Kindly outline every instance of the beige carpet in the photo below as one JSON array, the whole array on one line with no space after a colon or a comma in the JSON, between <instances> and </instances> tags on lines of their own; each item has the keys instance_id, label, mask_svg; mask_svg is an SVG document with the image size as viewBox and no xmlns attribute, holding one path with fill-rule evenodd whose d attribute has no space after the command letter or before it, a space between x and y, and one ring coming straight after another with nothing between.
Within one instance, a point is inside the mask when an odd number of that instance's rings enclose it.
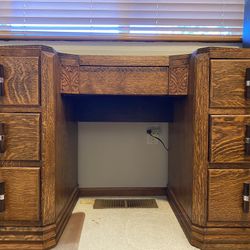
<instances>
[{"instance_id":1,"label":"beige carpet","mask_svg":"<svg viewBox=\"0 0 250 250\"><path fill-rule=\"evenodd\" d=\"M185 236L167 201L163 198L157 199L159 209L93 209L94 198L80 198L74 210L74 213L84 213L85 215L83 229L81 235L78 249L81 250L192 250L197 249L190 245ZM75 238L75 233L80 229L78 220L72 223L72 219L67 228L70 227L69 231L73 237L70 244L68 240L61 239L58 246L63 248L57 248L55 249L74 250L78 243L79 235Z\"/></svg>"}]
</instances>

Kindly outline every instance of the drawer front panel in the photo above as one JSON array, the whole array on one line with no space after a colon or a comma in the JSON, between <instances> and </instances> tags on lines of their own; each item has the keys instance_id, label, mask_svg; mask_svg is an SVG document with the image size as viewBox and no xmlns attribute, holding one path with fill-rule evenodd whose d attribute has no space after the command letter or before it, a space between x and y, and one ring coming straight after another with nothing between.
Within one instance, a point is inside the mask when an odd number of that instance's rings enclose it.
<instances>
[{"instance_id":1,"label":"drawer front panel","mask_svg":"<svg viewBox=\"0 0 250 250\"><path fill-rule=\"evenodd\" d=\"M3 65L4 75L3 93L0 97L0 105L39 105L39 73L38 69L39 61L38 57L12 57L0 56L0 65Z\"/></svg>"},{"instance_id":2,"label":"drawer front panel","mask_svg":"<svg viewBox=\"0 0 250 250\"><path fill-rule=\"evenodd\" d=\"M126 95L166 95L168 92L168 67L123 67L81 66L80 69L80 85L79 92L82 94L108 94L113 95L117 94Z\"/></svg>"},{"instance_id":3,"label":"drawer front panel","mask_svg":"<svg viewBox=\"0 0 250 250\"><path fill-rule=\"evenodd\" d=\"M235 116L231 115L212 115L210 118L210 162L215 163L231 163L250 162L250 156L246 152L246 129L247 125L250 125L250 115L239 115Z\"/></svg>"},{"instance_id":4,"label":"drawer front panel","mask_svg":"<svg viewBox=\"0 0 250 250\"><path fill-rule=\"evenodd\" d=\"M0 123L4 125L4 148L5 148L3 153L0 153L0 160L21 160L23 161L40 160L40 114L32 114L4 113L0 113Z\"/></svg>"},{"instance_id":5,"label":"drawer front panel","mask_svg":"<svg viewBox=\"0 0 250 250\"><path fill-rule=\"evenodd\" d=\"M250 182L250 170L236 169L238 170L209 170L209 188L208 211L208 221L213 222L245 222L250 224L250 213L243 212L243 186L245 182Z\"/></svg>"},{"instance_id":6,"label":"drawer front panel","mask_svg":"<svg viewBox=\"0 0 250 250\"><path fill-rule=\"evenodd\" d=\"M230 108L237 107L250 107L250 99L245 97L246 93L246 69L250 67L250 60L211 60L211 74L210 97L210 107L226 107Z\"/></svg>"},{"instance_id":7,"label":"drawer front panel","mask_svg":"<svg viewBox=\"0 0 250 250\"><path fill-rule=\"evenodd\" d=\"M0 225L2 221L39 221L40 219L40 170L37 168L0 168L0 180L4 181L5 189L5 198L4 200L5 204L5 208L3 212L0 212Z\"/></svg>"}]
</instances>

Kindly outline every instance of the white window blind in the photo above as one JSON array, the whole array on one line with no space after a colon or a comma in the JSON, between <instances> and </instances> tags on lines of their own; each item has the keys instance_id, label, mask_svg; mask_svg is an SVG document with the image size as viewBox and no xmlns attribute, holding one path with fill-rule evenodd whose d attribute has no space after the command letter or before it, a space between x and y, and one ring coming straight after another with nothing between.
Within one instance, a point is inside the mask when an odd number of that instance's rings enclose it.
<instances>
[{"instance_id":1,"label":"white window blind","mask_svg":"<svg viewBox=\"0 0 250 250\"><path fill-rule=\"evenodd\" d=\"M106 39L114 40L118 39L125 40L231 40L237 40L241 39L244 7L244 0L72 0L35 0L31 1L19 0L0 0L0 39L8 38L21 39L48 39L89 40L93 39L108 40Z\"/></svg>"}]
</instances>

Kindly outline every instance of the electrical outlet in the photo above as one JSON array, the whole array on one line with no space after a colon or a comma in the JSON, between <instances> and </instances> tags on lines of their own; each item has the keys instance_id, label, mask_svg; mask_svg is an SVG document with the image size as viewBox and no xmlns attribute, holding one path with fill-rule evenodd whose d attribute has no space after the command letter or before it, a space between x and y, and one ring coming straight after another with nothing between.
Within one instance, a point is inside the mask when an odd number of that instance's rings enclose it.
<instances>
[{"instance_id":1,"label":"electrical outlet","mask_svg":"<svg viewBox=\"0 0 250 250\"><path fill-rule=\"evenodd\" d=\"M152 131L151 134L150 136L148 133L146 136L147 140L147 144L158 144L159 141L155 138L151 136L152 135L157 137L161 136L160 135L160 127L158 126L154 126L147 129L150 129Z\"/></svg>"}]
</instances>

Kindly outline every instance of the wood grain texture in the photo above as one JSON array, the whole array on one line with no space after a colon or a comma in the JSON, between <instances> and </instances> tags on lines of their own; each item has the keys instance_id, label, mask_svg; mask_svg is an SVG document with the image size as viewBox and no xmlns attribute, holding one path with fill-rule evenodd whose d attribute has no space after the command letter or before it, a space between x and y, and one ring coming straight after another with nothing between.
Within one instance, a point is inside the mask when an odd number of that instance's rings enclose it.
<instances>
[{"instance_id":1,"label":"wood grain texture","mask_svg":"<svg viewBox=\"0 0 250 250\"><path fill-rule=\"evenodd\" d=\"M37 57L18 57L0 56L0 62L4 67L4 75L5 73L4 82L4 96L0 97L0 105L39 105L40 101L39 84L39 72L38 68L39 58Z\"/></svg>"},{"instance_id":2,"label":"wood grain texture","mask_svg":"<svg viewBox=\"0 0 250 250\"><path fill-rule=\"evenodd\" d=\"M77 201L78 197L77 189L72 192L72 194L65 207L62 214L57 218L56 223L51 224L47 226L38 226L34 227L28 226L29 227L19 226L18 227L10 226L0 227L0 250L11 250L15 249L22 250L41 250L50 249L56 245L71 215L73 209Z\"/></svg>"},{"instance_id":3,"label":"wood grain texture","mask_svg":"<svg viewBox=\"0 0 250 250\"><path fill-rule=\"evenodd\" d=\"M77 94L79 93L79 66L63 65L61 67L61 91L62 93Z\"/></svg>"},{"instance_id":4,"label":"wood grain texture","mask_svg":"<svg viewBox=\"0 0 250 250\"><path fill-rule=\"evenodd\" d=\"M93 56L85 55L81 55L83 56L79 56L79 64L82 66L112 66L116 67L123 66L142 66L147 67L145 66L158 67L165 67L169 65L169 58L164 56L97 56L91 55Z\"/></svg>"},{"instance_id":5,"label":"wood grain texture","mask_svg":"<svg viewBox=\"0 0 250 250\"><path fill-rule=\"evenodd\" d=\"M227 114L234 115L250 115L250 109L242 108L224 108L226 109L222 108L210 108L209 110L209 114L212 115L229 115Z\"/></svg>"},{"instance_id":6,"label":"wood grain texture","mask_svg":"<svg viewBox=\"0 0 250 250\"><path fill-rule=\"evenodd\" d=\"M250 249L250 227L226 227L225 224L223 228L218 225L215 227L200 227L192 224L189 218L186 214L178 200L172 192L168 188L168 199L172 208L188 239L191 245L203 250L236 250L246 250Z\"/></svg>"},{"instance_id":7,"label":"wood grain texture","mask_svg":"<svg viewBox=\"0 0 250 250\"><path fill-rule=\"evenodd\" d=\"M209 170L209 183L208 220L211 221L222 221L226 222L239 221L244 222L244 224L250 226L250 213L244 213L243 210L242 200L243 190L243 182L250 182L250 170L236 169L238 170Z\"/></svg>"},{"instance_id":8,"label":"wood grain texture","mask_svg":"<svg viewBox=\"0 0 250 250\"><path fill-rule=\"evenodd\" d=\"M132 95L168 95L168 67L109 67L80 66L80 83L79 92L82 94L89 94Z\"/></svg>"},{"instance_id":9,"label":"wood grain texture","mask_svg":"<svg viewBox=\"0 0 250 250\"><path fill-rule=\"evenodd\" d=\"M69 99L63 99L60 92L60 76L62 75L63 67L61 70L59 59L57 55L54 60L54 79L56 87L55 114L55 145L56 149L55 153L56 155L55 162L55 177L56 181L55 186L55 193L56 219L60 215L67 203L70 199L73 191L78 188L78 178L77 174L78 166L78 152L77 148L78 144L78 125L75 119L74 114L74 109L76 109L73 102Z\"/></svg>"},{"instance_id":10,"label":"wood grain texture","mask_svg":"<svg viewBox=\"0 0 250 250\"><path fill-rule=\"evenodd\" d=\"M168 158L168 189L178 200L182 207L184 212L189 217L190 221L192 217L192 208L193 176L193 137L193 114L193 97L190 93L187 97L180 100L176 100L174 104L174 115L173 122L169 122L169 136L168 143L169 147ZM191 93L191 84L189 90Z\"/></svg>"},{"instance_id":11,"label":"wood grain texture","mask_svg":"<svg viewBox=\"0 0 250 250\"><path fill-rule=\"evenodd\" d=\"M208 165L207 160L208 154L207 150L208 146L208 107L209 69L209 58L205 55L197 55L193 54L190 63L190 73L188 88L188 94L187 98L176 100L174 114L174 122L169 125L169 183L168 187L170 192L175 196L186 215L195 225L206 226L206 215L207 199L206 201L207 190L206 186L207 182L207 169Z\"/></svg>"},{"instance_id":12,"label":"wood grain texture","mask_svg":"<svg viewBox=\"0 0 250 250\"><path fill-rule=\"evenodd\" d=\"M250 59L250 49L248 48L243 48L245 49L239 48L221 47L204 47L206 48L201 48L197 50L197 54L206 54L212 59Z\"/></svg>"},{"instance_id":13,"label":"wood grain texture","mask_svg":"<svg viewBox=\"0 0 250 250\"><path fill-rule=\"evenodd\" d=\"M55 191L55 181L56 183L55 174L56 164L55 125L55 121L56 113L55 109L56 97L56 90L54 70L54 61L55 53L43 52L41 54L41 70L42 74L41 78L43 82L41 91L42 95L42 145L41 143L42 151L42 175L41 186L42 192L41 196L42 210L42 219L43 225L47 225L55 223L56 218Z\"/></svg>"},{"instance_id":14,"label":"wood grain texture","mask_svg":"<svg viewBox=\"0 0 250 250\"><path fill-rule=\"evenodd\" d=\"M43 51L52 52L52 53L56 51L51 47L43 45L3 45L5 46L0 46L0 55L2 56L6 56L25 57L39 57L42 50Z\"/></svg>"},{"instance_id":15,"label":"wood grain texture","mask_svg":"<svg viewBox=\"0 0 250 250\"><path fill-rule=\"evenodd\" d=\"M193 74L191 77L191 81L193 81L194 89L194 99L193 118L194 144L193 143L194 150L193 177L193 189L192 222L197 225L205 226L207 218L207 188L208 148L208 120L209 98L209 60L208 55L204 54L200 55L196 55L193 59L192 66Z\"/></svg>"},{"instance_id":16,"label":"wood grain texture","mask_svg":"<svg viewBox=\"0 0 250 250\"><path fill-rule=\"evenodd\" d=\"M250 125L250 115L212 115L210 121L210 161L213 163L231 163L250 162L250 156L245 156L245 133L246 125Z\"/></svg>"},{"instance_id":17,"label":"wood grain texture","mask_svg":"<svg viewBox=\"0 0 250 250\"><path fill-rule=\"evenodd\" d=\"M142 35L138 36L138 34L124 33L117 34L111 34L98 36L94 35L82 36L60 36L60 40L67 41L99 41L97 42L104 41L129 41L134 42L139 41L144 42L149 41L153 42L157 41L162 42L167 42L171 41L178 42L233 42L239 43L242 42L242 36L240 35L191 35L193 34L187 35L180 34L175 35L171 34L158 35L154 34L150 35ZM58 40L58 36L44 35L43 36L31 35L28 36L25 34L18 36L18 40L51 40L53 41ZM1 39L6 40L11 40L15 37L11 34L7 32L1 36Z\"/></svg>"},{"instance_id":18,"label":"wood grain texture","mask_svg":"<svg viewBox=\"0 0 250 250\"><path fill-rule=\"evenodd\" d=\"M4 212L0 214L0 224L5 221L11 221L26 222L26 225L30 221L40 221L40 172L39 168L0 168L0 177L5 183L5 192L6 208Z\"/></svg>"},{"instance_id":19,"label":"wood grain texture","mask_svg":"<svg viewBox=\"0 0 250 250\"><path fill-rule=\"evenodd\" d=\"M188 89L188 78L189 68L188 66L186 67L170 67L169 70L169 95L187 95Z\"/></svg>"},{"instance_id":20,"label":"wood grain texture","mask_svg":"<svg viewBox=\"0 0 250 250\"><path fill-rule=\"evenodd\" d=\"M40 114L14 113L0 113L0 123L4 123L5 125L6 149L4 153L0 154L0 160L31 161L36 161L40 160Z\"/></svg>"},{"instance_id":21,"label":"wood grain texture","mask_svg":"<svg viewBox=\"0 0 250 250\"><path fill-rule=\"evenodd\" d=\"M11 250L15 249L22 250L38 250L51 249L51 247L55 246L56 242L55 237L56 226L54 224L44 227L21 227L23 226L17 227L0 227L0 249L3 250Z\"/></svg>"},{"instance_id":22,"label":"wood grain texture","mask_svg":"<svg viewBox=\"0 0 250 250\"><path fill-rule=\"evenodd\" d=\"M1 106L1 113L17 115L23 112L27 115L41 115L41 161L37 161L21 160L0 161L0 177L3 169L31 169L41 171L41 177L37 177L41 194L36 196L37 200L42 201L38 220L5 220L0 222L0 249L48 249L56 244L66 224L78 196L77 187L76 149L77 135L76 120L99 119L119 121L128 116L131 122L150 117L143 115L144 110L147 115L157 109L168 110L167 117L175 103L173 123L169 127L169 200L191 244L203 249L245 249L250 249L250 219L240 213L240 187L244 181L249 181L250 173L248 160L239 160L244 146L244 130L241 125L249 123L250 111L246 108L248 104L241 101L244 78L243 72L250 62L250 50L234 49L203 49L189 57L188 55L170 57L170 72L168 72L167 58L161 57L157 63L157 58L84 56L60 54L60 59L54 51L32 46L21 51L21 47L16 48L16 52L20 51L17 57L30 57L41 58L41 66L38 59L38 76L41 69L41 107L30 104L14 105L10 104ZM131 114L129 109L119 109L119 102L133 98L140 98L129 106L131 110L135 104L137 111ZM168 74L171 79L171 68L172 72L173 92L179 95L185 90L188 96L179 98L168 96ZM160 98L154 108L150 112L141 97ZM209 106L209 90L212 94L217 93L219 97L216 101L219 106ZM14 55L10 48L0 49L0 56L9 58ZM209 165L209 154L217 159L229 159L230 163L214 161ZM62 82L65 88L65 94L61 97ZM161 98L168 98L168 102L159 102ZM93 103L102 107L98 109L93 108ZM164 116L164 112L159 115L151 116L155 118ZM213 122L209 123L209 115L212 115ZM224 61L231 65L224 66ZM214 93L210 90L213 82L213 89ZM220 192L224 189L231 192ZM145 97L136 95L152 95ZM112 104L115 108L109 110ZM213 150L209 152L210 144ZM147 99L149 103L154 99ZM230 106L233 99L234 106ZM225 89L221 89L224 83ZM29 185L25 182L21 185Z\"/></svg>"},{"instance_id":23,"label":"wood grain texture","mask_svg":"<svg viewBox=\"0 0 250 250\"><path fill-rule=\"evenodd\" d=\"M210 97L210 107L225 107L229 108L242 107L250 107L250 100L245 98L245 84L246 68L250 68L250 60L211 60L211 74Z\"/></svg>"},{"instance_id":24,"label":"wood grain texture","mask_svg":"<svg viewBox=\"0 0 250 250\"><path fill-rule=\"evenodd\" d=\"M169 95L187 95L188 93L188 87L189 67L190 55L179 55L177 56L170 56L169 71Z\"/></svg>"},{"instance_id":25,"label":"wood grain texture","mask_svg":"<svg viewBox=\"0 0 250 250\"><path fill-rule=\"evenodd\" d=\"M15 249L22 250L41 250L50 249L56 245L71 215L73 209L76 203L78 198L78 193L76 188L72 193L61 215L57 218L56 223L51 224L47 226L38 226L34 227L30 226L26 227L22 226L8 226L0 227L0 250L11 250Z\"/></svg>"}]
</instances>

